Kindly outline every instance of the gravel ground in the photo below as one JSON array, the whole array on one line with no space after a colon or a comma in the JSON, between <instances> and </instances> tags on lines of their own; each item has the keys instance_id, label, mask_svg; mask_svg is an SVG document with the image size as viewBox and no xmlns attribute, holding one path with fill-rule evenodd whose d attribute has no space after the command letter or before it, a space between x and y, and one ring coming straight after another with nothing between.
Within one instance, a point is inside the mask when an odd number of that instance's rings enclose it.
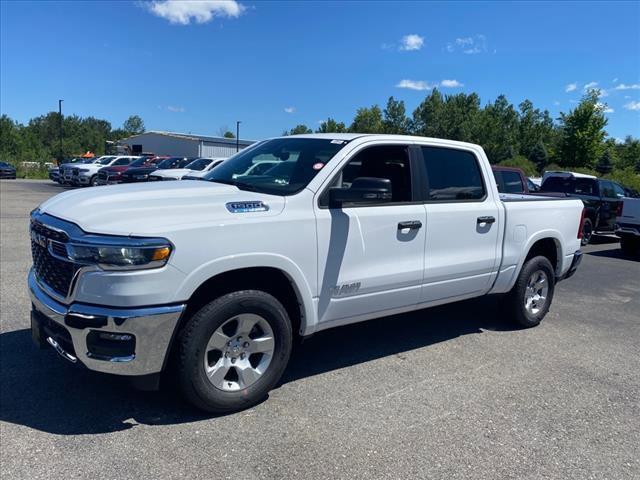
<instances>
[{"instance_id":1,"label":"gravel ground","mask_svg":"<svg viewBox=\"0 0 640 480\"><path fill-rule=\"evenodd\" d=\"M28 298L25 281L30 262L27 225L29 211L62 188L47 181L1 181L0 186L1 221L0 388L0 466L2 479L107 478L155 479L160 478L324 478L640 479L640 261L622 257L615 239L605 237L589 247L577 275L558 286L551 312L537 329L516 329L498 314L499 300L487 298L371 321L318 334L299 347L281 385L263 403L248 411L220 417L205 416L189 407L174 392L146 393L134 391L122 380L73 368L50 350L39 350L30 342Z\"/></svg>"}]
</instances>

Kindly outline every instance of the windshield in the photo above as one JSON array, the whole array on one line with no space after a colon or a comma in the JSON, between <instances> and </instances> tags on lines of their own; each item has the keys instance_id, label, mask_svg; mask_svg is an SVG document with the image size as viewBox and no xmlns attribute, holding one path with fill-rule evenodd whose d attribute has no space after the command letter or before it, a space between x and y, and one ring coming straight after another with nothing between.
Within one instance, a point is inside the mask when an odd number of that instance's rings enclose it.
<instances>
[{"instance_id":1,"label":"windshield","mask_svg":"<svg viewBox=\"0 0 640 480\"><path fill-rule=\"evenodd\" d=\"M211 159L201 158L193 161L186 165L185 168L192 170L196 170L200 171L205 169L212 161Z\"/></svg>"},{"instance_id":2,"label":"windshield","mask_svg":"<svg viewBox=\"0 0 640 480\"><path fill-rule=\"evenodd\" d=\"M149 159L146 157L140 157L130 163L129 166L132 167L138 167L143 166L147 164Z\"/></svg>"},{"instance_id":3,"label":"windshield","mask_svg":"<svg viewBox=\"0 0 640 480\"><path fill-rule=\"evenodd\" d=\"M116 157L112 156L107 156L109 157L102 157L99 161L98 163L102 165L106 165L110 163Z\"/></svg>"},{"instance_id":4,"label":"windshield","mask_svg":"<svg viewBox=\"0 0 640 480\"><path fill-rule=\"evenodd\" d=\"M171 157L164 160L156 165L158 169L171 169L173 168L177 165L179 161L183 159L182 157Z\"/></svg>"},{"instance_id":5,"label":"windshield","mask_svg":"<svg viewBox=\"0 0 640 480\"><path fill-rule=\"evenodd\" d=\"M205 176L205 180L221 183L235 185L239 188L266 193L281 195L290 195L298 192L304 188L326 164L348 142L344 140L338 140L311 138L298 138L293 137L273 139L263 142L238 153L215 168Z\"/></svg>"}]
</instances>

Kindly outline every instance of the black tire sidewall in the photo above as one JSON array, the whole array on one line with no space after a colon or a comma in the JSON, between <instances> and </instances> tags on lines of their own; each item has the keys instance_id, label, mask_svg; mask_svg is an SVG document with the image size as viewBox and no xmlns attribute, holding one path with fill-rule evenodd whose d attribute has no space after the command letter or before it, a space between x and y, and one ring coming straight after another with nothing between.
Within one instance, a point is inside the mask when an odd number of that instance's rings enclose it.
<instances>
[{"instance_id":1,"label":"black tire sidewall","mask_svg":"<svg viewBox=\"0 0 640 480\"><path fill-rule=\"evenodd\" d=\"M512 297L512 308L515 319L519 324L525 327L530 327L537 326L549 311L553 299L555 288L555 274L552 265L546 257L540 256L532 258L525 262L519 275L514 288L511 293ZM543 270L547 276L549 284L546 303L541 311L534 315L526 310L524 302L528 280L533 273L538 270Z\"/></svg>"},{"instance_id":2,"label":"black tire sidewall","mask_svg":"<svg viewBox=\"0 0 640 480\"><path fill-rule=\"evenodd\" d=\"M260 402L277 383L284 372L290 356L293 336L290 322L286 310L279 301L267 293L260 291L247 290L227 294L202 307L187 323L182 333L179 345L179 378L182 389L190 401L200 408L211 412L220 413L244 409ZM213 333L226 321L241 313L253 313L261 316L267 321L273 330L275 345L273 358L266 371L259 380L245 389L235 392L225 392L215 387L208 379L203 367L206 344Z\"/></svg>"}]
</instances>

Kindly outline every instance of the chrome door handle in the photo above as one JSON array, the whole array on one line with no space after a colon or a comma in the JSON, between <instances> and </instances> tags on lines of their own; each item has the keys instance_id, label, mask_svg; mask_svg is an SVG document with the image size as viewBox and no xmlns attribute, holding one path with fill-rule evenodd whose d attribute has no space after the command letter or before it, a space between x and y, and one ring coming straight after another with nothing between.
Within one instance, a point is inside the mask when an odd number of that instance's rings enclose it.
<instances>
[{"instance_id":1,"label":"chrome door handle","mask_svg":"<svg viewBox=\"0 0 640 480\"><path fill-rule=\"evenodd\" d=\"M483 223L487 224L491 224L495 222L495 217L491 216L482 216L477 218L477 224L481 224Z\"/></svg>"}]
</instances>

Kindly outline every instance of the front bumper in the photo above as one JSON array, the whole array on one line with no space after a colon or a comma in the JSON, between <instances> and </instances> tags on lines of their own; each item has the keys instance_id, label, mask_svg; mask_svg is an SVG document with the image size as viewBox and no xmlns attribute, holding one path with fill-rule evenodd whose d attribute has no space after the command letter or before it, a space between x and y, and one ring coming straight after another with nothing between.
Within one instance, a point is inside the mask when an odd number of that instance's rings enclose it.
<instances>
[{"instance_id":1,"label":"front bumper","mask_svg":"<svg viewBox=\"0 0 640 480\"><path fill-rule=\"evenodd\" d=\"M115 308L76 303L67 306L51 298L39 285L31 270L28 277L29 291L32 303L32 333L34 338L41 346L45 342L52 346L64 358L74 363L80 362L90 369L101 372L129 376L138 376L158 373L162 371L176 326L185 308L185 304L132 308ZM110 338L109 342L117 341L112 339L134 337L134 350L129 354L121 356L107 354L93 343L99 333Z\"/></svg>"},{"instance_id":2,"label":"front bumper","mask_svg":"<svg viewBox=\"0 0 640 480\"><path fill-rule=\"evenodd\" d=\"M567 279L574 275L582 260L583 254L580 250L576 250L578 251L574 252L573 259L569 269L567 271L562 278L562 280Z\"/></svg>"}]
</instances>

